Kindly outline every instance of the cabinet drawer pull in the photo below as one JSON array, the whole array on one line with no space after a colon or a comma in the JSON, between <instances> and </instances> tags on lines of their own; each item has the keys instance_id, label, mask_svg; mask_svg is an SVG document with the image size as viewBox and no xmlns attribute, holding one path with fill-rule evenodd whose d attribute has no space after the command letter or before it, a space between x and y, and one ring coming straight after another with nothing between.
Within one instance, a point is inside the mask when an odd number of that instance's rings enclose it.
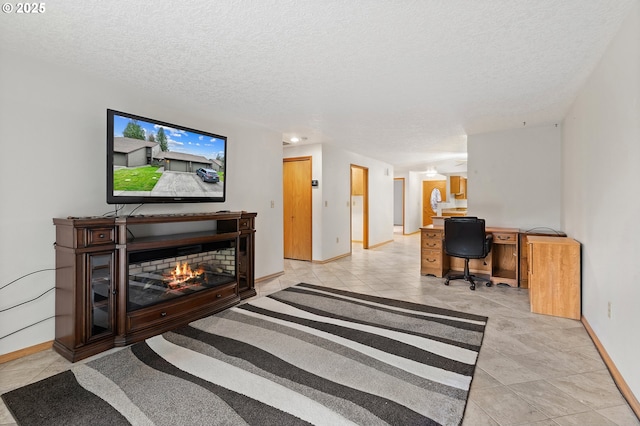
<instances>
[{"instance_id":1,"label":"cabinet drawer pull","mask_svg":"<svg viewBox=\"0 0 640 426\"><path fill-rule=\"evenodd\" d=\"M437 259L425 259L426 261L432 263L437 261Z\"/></svg>"},{"instance_id":2,"label":"cabinet drawer pull","mask_svg":"<svg viewBox=\"0 0 640 426\"><path fill-rule=\"evenodd\" d=\"M435 243L431 244L427 243L426 246L429 247L437 247L437 244Z\"/></svg>"},{"instance_id":3,"label":"cabinet drawer pull","mask_svg":"<svg viewBox=\"0 0 640 426\"><path fill-rule=\"evenodd\" d=\"M160 316L162 317L166 317L167 313L165 312L161 312Z\"/></svg>"},{"instance_id":4,"label":"cabinet drawer pull","mask_svg":"<svg viewBox=\"0 0 640 426\"><path fill-rule=\"evenodd\" d=\"M104 233L100 233L102 234L99 234L99 238L105 238L105 234Z\"/></svg>"},{"instance_id":5,"label":"cabinet drawer pull","mask_svg":"<svg viewBox=\"0 0 640 426\"><path fill-rule=\"evenodd\" d=\"M510 240L511 238L510 236L506 236L498 235L498 239L500 240L507 241L505 240Z\"/></svg>"},{"instance_id":6,"label":"cabinet drawer pull","mask_svg":"<svg viewBox=\"0 0 640 426\"><path fill-rule=\"evenodd\" d=\"M215 296L218 298L221 298L222 296L223 295L219 293Z\"/></svg>"}]
</instances>

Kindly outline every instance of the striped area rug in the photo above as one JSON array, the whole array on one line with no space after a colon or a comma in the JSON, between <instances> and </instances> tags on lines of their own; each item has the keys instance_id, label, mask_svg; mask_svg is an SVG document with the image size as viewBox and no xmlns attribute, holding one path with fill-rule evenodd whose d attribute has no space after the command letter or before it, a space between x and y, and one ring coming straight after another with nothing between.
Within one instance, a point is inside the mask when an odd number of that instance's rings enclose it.
<instances>
[{"instance_id":1,"label":"striped area rug","mask_svg":"<svg viewBox=\"0 0 640 426\"><path fill-rule=\"evenodd\" d=\"M3 399L20 424L111 425L125 424L146 425L296 425L301 424L334 425L456 425L461 423L487 318L429 306L306 284L299 284L280 292L254 300L84 364L74 365L71 370L3 395Z\"/></svg>"}]
</instances>

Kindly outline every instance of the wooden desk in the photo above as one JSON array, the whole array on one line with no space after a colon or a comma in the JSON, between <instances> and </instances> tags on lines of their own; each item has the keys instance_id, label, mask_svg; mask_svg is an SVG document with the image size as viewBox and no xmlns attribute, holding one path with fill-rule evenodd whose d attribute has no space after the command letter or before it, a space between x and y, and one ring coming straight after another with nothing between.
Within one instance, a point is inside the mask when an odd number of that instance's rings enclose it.
<instances>
[{"instance_id":1,"label":"wooden desk","mask_svg":"<svg viewBox=\"0 0 640 426\"><path fill-rule=\"evenodd\" d=\"M493 284L503 283L513 286L518 286L518 277L519 229L515 228L486 227L486 233L493 233L493 244L490 253L483 259L471 259L469 263L470 272L474 274L483 275L489 278ZM421 274L442 277L449 271L464 271L464 259L446 255L444 251L444 227L431 225L421 228Z\"/></svg>"}]
</instances>

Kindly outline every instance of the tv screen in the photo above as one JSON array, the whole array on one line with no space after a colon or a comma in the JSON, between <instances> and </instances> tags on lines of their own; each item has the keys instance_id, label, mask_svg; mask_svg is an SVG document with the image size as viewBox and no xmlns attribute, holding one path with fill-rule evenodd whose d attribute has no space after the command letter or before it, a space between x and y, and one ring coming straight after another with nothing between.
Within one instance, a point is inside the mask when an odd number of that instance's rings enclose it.
<instances>
[{"instance_id":1,"label":"tv screen","mask_svg":"<svg viewBox=\"0 0 640 426\"><path fill-rule=\"evenodd\" d=\"M107 203L112 204L151 203L224 202L226 194L226 158L227 138L219 135L118 111L107 109Z\"/></svg>"}]
</instances>

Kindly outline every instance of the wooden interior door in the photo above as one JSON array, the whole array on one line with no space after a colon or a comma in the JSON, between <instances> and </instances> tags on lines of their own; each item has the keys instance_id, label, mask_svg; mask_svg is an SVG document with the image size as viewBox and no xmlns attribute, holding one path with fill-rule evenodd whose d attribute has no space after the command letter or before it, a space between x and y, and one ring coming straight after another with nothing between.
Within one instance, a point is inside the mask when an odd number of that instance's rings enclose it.
<instances>
[{"instance_id":1,"label":"wooden interior door","mask_svg":"<svg viewBox=\"0 0 640 426\"><path fill-rule=\"evenodd\" d=\"M284 258L312 261L312 191L311 182L312 178L311 157L299 157L283 159L283 190L284 240Z\"/></svg>"},{"instance_id":2,"label":"wooden interior door","mask_svg":"<svg viewBox=\"0 0 640 426\"><path fill-rule=\"evenodd\" d=\"M436 188L440 191L441 197L441 201L446 201L446 180L442 180L434 181L425 180L423 183L423 192L422 196L423 206L423 218L422 222L424 227L433 223L432 216L436 216L437 212L431 208L431 194L434 188Z\"/></svg>"}]
</instances>

